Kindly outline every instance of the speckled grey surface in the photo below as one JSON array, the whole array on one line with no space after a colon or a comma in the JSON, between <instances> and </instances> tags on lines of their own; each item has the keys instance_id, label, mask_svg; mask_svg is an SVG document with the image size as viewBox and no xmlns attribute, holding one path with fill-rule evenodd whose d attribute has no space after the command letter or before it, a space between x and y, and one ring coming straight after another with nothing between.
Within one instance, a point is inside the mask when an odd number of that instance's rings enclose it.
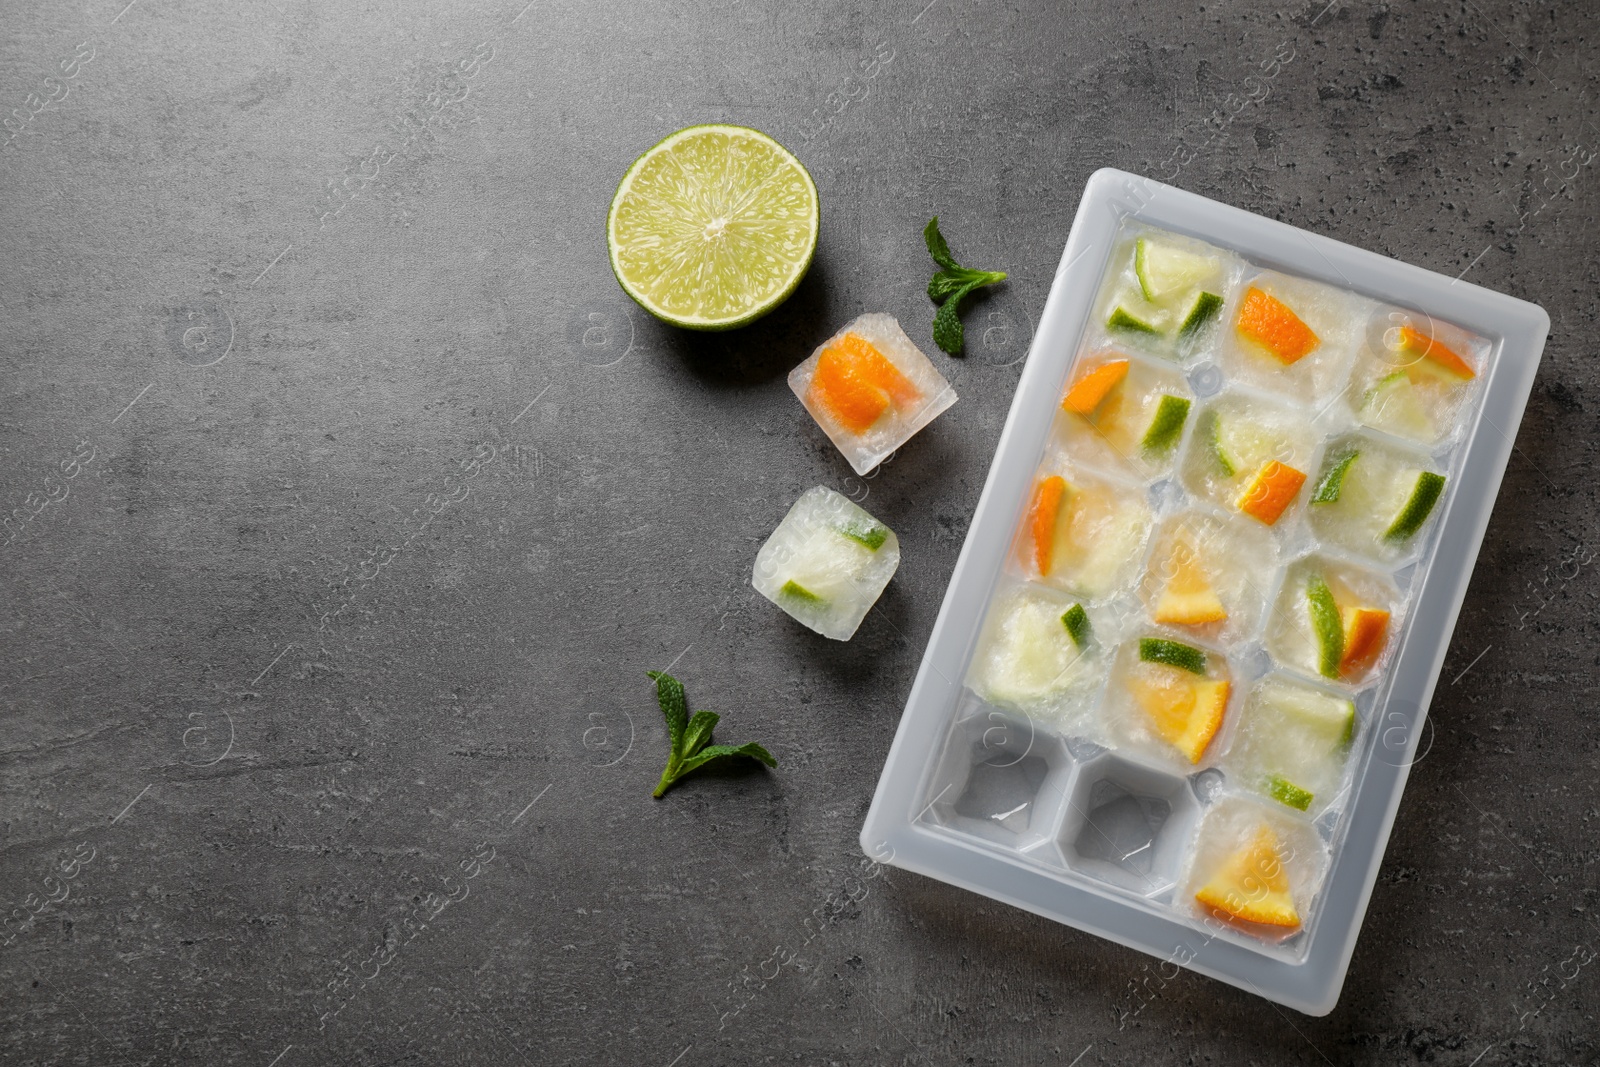
<instances>
[{"instance_id":1,"label":"speckled grey surface","mask_svg":"<svg viewBox=\"0 0 1600 1067\"><path fill-rule=\"evenodd\" d=\"M1596 191L1592 5L1477 1L1412 4L869 4L855 8L697 2L679 11L546 2L402 8L99 1L0 7L0 103L11 110L0 155L0 440L5 498L0 845L0 1061L11 1064L958 1064L1600 1063L1595 615ZM1103 164L1164 176L1187 189L1544 304L1553 330L1339 1008L1314 1021L1071 930L904 872L863 872L855 837L974 504L1083 182ZM704 338L658 327L623 298L606 267L601 220L616 178L638 152L675 127L709 119L755 124L791 146L813 171L825 206L817 264L790 304L753 329ZM856 480L784 386L783 373L848 316L889 309L931 350L921 225L938 212L958 253L1014 279L970 308L967 358L935 357L962 399L873 478ZM899 532L905 563L857 639L840 646L803 631L748 589L754 550L802 489L820 483L850 491ZM765 741L782 767L713 770L652 801L666 740L643 670L671 664L696 705L724 712L724 739Z\"/></svg>"}]
</instances>

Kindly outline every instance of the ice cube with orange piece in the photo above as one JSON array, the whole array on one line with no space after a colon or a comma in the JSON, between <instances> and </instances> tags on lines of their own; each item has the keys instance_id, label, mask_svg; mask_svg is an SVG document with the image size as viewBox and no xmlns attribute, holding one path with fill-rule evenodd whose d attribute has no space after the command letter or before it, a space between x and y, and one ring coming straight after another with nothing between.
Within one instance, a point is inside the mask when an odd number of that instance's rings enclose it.
<instances>
[{"instance_id":1,"label":"ice cube with orange piece","mask_svg":"<svg viewBox=\"0 0 1600 1067\"><path fill-rule=\"evenodd\" d=\"M953 388L923 352L907 336L892 315L869 312L846 324L789 374L787 383L806 409L859 475L869 472L958 399Z\"/></svg>"},{"instance_id":2,"label":"ice cube with orange piece","mask_svg":"<svg viewBox=\"0 0 1600 1067\"><path fill-rule=\"evenodd\" d=\"M1160 625L1177 627L1208 640L1231 641L1253 632L1262 614L1278 556L1277 542L1269 530L1250 520L1223 517L1207 509L1192 507L1164 517L1157 530L1140 589L1150 619Z\"/></svg>"},{"instance_id":3,"label":"ice cube with orange piece","mask_svg":"<svg viewBox=\"0 0 1600 1067\"><path fill-rule=\"evenodd\" d=\"M1176 459L1193 403L1193 392L1184 377L1171 363L1142 356L1130 356L1114 348L1095 353L1082 361L1064 392L1059 419L1065 446L1085 460L1106 467L1148 476L1166 472Z\"/></svg>"},{"instance_id":4,"label":"ice cube with orange piece","mask_svg":"<svg viewBox=\"0 0 1600 1067\"><path fill-rule=\"evenodd\" d=\"M1026 516L1018 541L1018 556L1027 577L1078 597L1099 598L1130 584L1152 522L1150 509L1142 494L1121 484L1084 471L1069 470L1057 465L1049 465L1036 476L1028 500Z\"/></svg>"}]
</instances>

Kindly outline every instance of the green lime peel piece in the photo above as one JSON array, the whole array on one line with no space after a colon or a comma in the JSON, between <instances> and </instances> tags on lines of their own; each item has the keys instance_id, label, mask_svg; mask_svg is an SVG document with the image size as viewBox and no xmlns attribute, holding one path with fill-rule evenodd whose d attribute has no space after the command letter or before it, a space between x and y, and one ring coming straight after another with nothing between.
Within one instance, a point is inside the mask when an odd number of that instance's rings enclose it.
<instances>
[{"instance_id":1,"label":"green lime peel piece","mask_svg":"<svg viewBox=\"0 0 1600 1067\"><path fill-rule=\"evenodd\" d=\"M1061 620L1074 644L1081 649L1086 647L1090 639L1091 633L1091 627L1085 608L1080 604L1074 604L1062 615Z\"/></svg>"},{"instance_id":2,"label":"green lime peel piece","mask_svg":"<svg viewBox=\"0 0 1600 1067\"><path fill-rule=\"evenodd\" d=\"M1163 394L1150 424L1141 442L1141 449L1147 453L1158 454L1167 452L1174 446L1180 436L1191 406L1189 399L1168 394Z\"/></svg>"},{"instance_id":3,"label":"green lime peel piece","mask_svg":"<svg viewBox=\"0 0 1600 1067\"><path fill-rule=\"evenodd\" d=\"M1428 518L1443 491L1446 481L1445 476L1432 472L1425 471L1419 473L1414 489L1406 504L1384 535L1384 540L1392 542L1403 541L1415 535Z\"/></svg>"},{"instance_id":4,"label":"green lime peel piece","mask_svg":"<svg viewBox=\"0 0 1600 1067\"><path fill-rule=\"evenodd\" d=\"M1156 326L1137 317L1119 305L1113 309L1107 321L1107 325L1110 329L1152 335L1157 335L1161 332Z\"/></svg>"},{"instance_id":5,"label":"green lime peel piece","mask_svg":"<svg viewBox=\"0 0 1600 1067\"><path fill-rule=\"evenodd\" d=\"M1223 298L1219 295L1204 291L1197 294L1181 322L1178 332L1178 338L1185 339L1196 333L1217 315L1223 304Z\"/></svg>"},{"instance_id":6,"label":"green lime peel piece","mask_svg":"<svg viewBox=\"0 0 1600 1067\"><path fill-rule=\"evenodd\" d=\"M1274 799L1288 806L1304 812L1309 808L1314 799L1314 794L1296 785L1280 775L1270 775L1266 780L1266 792Z\"/></svg>"},{"instance_id":7,"label":"green lime peel piece","mask_svg":"<svg viewBox=\"0 0 1600 1067\"><path fill-rule=\"evenodd\" d=\"M1205 434L1211 455L1217 466L1226 477L1233 477L1237 472L1236 462L1227 452L1221 441L1221 417L1217 411L1213 410L1208 414Z\"/></svg>"},{"instance_id":8,"label":"green lime peel piece","mask_svg":"<svg viewBox=\"0 0 1600 1067\"><path fill-rule=\"evenodd\" d=\"M853 519L835 528L840 535L857 543L874 552L880 549L887 539L890 531L882 524L869 520Z\"/></svg>"},{"instance_id":9,"label":"green lime peel piece","mask_svg":"<svg viewBox=\"0 0 1600 1067\"><path fill-rule=\"evenodd\" d=\"M1344 649L1344 630L1338 607L1326 580L1320 575L1314 575L1307 584L1307 602L1313 631L1318 647L1318 671L1328 678L1337 678Z\"/></svg>"},{"instance_id":10,"label":"green lime peel piece","mask_svg":"<svg viewBox=\"0 0 1600 1067\"><path fill-rule=\"evenodd\" d=\"M779 591L781 596L812 604L821 604L825 599L791 579L785 582Z\"/></svg>"},{"instance_id":11,"label":"green lime peel piece","mask_svg":"<svg viewBox=\"0 0 1600 1067\"><path fill-rule=\"evenodd\" d=\"M1139 656L1142 661L1170 666L1203 676L1206 671L1206 655L1201 649L1172 640L1159 638L1141 638L1139 644Z\"/></svg>"},{"instance_id":12,"label":"green lime peel piece","mask_svg":"<svg viewBox=\"0 0 1600 1067\"><path fill-rule=\"evenodd\" d=\"M1311 504L1325 504L1338 502L1347 473L1360 454L1358 449L1350 449L1330 459L1331 465L1327 467L1316 487L1311 500Z\"/></svg>"}]
</instances>

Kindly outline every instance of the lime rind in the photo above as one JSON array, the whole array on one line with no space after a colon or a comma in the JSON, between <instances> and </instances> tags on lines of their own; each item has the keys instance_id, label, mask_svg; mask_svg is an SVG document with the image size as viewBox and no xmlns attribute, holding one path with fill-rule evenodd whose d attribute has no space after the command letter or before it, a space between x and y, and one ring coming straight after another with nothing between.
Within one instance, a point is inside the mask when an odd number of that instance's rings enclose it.
<instances>
[{"instance_id":1,"label":"lime rind","mask_svg":"<svg viewBox=\"0 0 1600 1067\"><path fill-rule=\"evenodd\" d=\"M1335 503L1339 500L1346 474L1361 453L1356 449L1350 449L1332 458L1323 476L1319 481L1311 499L1311 504L1322 504Z\"/></svg>"},{"instance_id":2,"label":"lime rind","mask_svg":"<svg viewBox=\"0 0 1600 1067\"><path fill-rule=\"evenodd\" d=\"M1267 794L1279 802L1303 812L1308 810L1314 800L1314 793L1304 789L1280 775L1270 775L1266 778L1265 785Z\"/></svg>"},{"instance_id":3,"label":"lime rind","mask_svg":"<svg viewBox=\"0 0 1600 1067\"><path fill-rule=\"evenodd\" d=\"M1318 651L1318 671L1326 677L1337 678L1344 649L1344 636L1342 619L1336 602L1326 580L1321 575L1313 575L1307 583L1307 606Z\"/></svg>"},{"instance_id":4,"label":"lime rind","mask_svg":"<svg viewBox=\"0 0 1600 1067\"><path fill-rule=\"evenodd\" d=\"M842 536L861 545L871 551L875 552L880 549L887 539L890 531L882 524L865 520L852 519L835 529Z\"/></svg>"},{"instance_id":5,"label":"lime rind","mask_svg":"<svg viewBox=\"0 0 1600 1067\"><path fill-rule=\"evenodd\" d=\"M1208 415L1205 434L1211 456L1219 470L1227 477L1235 476L1238 469L1238 460L1229 453L1222 440L1222 419L1219 411L1213 410Z\"/></svg>"},{"instance_id":6,"label":"lime rind","mask_svg":"<svg viewBox=\"0 0 1600 1067\"><path fill-rule=\"evenodd\" d=\"M1081 649L1087 646L1091 633L1090 623L1085 608L1080 604L1074 604L1062 615L1061 620L1074 644Z\"/></svg>"},{"instance_id":7,"label":"lime rind","mask_svg":"<svg viewBox=\"0 0 1600 1067\"><path fill-rule=\"evenodd\" d=\"M1141 449L1148 453L1165 453L1173 447L1180 436L1191 406L1190 399L1163 393L1150 424L1141 441Z\"/></svg>"},{"instance_id":8,"label":"lime rind","mask_svg":"<svg viewBox=\"0 0 1600 1067\"><path fill-rule=\"evenodd\" d=\"M1419 473L1413 490L1406 503L1384 535L1384 540L1392 542L1406 540L1415 535L1428 518L1442 493L1446 480L1444 476L1433 472L1424 471Z\"/></svg>"},{"instance_id":9,"label":"lime rind","mask_svg":"<svg viewBox=\"0 0 1600 1067\"><path fill-rule=\"evenodd\" d=\"M1220 295L1206 291L1197 293L1181 321L1178 331L1179 338L1184 339L1196 333L1216 316L1223 304L1223 299Z\"/></svg>"},{"instance_id":10,"label":"lime rind","mask_svg":"<svg viewBox=\"0 0 1600 1067\"><path fill-rule=\"evenodd\" d=\"M1157 326L1145 320L1138 317L1121 305L1116 305L1107 319L1108 328L1136 334L1157 335L1161 332Z\"/></svg>"},{"instance_id":11,"label":"lime rind","mask_svg":"<svg viewBox=\"0 0 1600 1067\"><path fill-rule=\"evenodd\" d=\"M814 256L820 228L820 204L815 184L799 159L765 133L743 126L708 124L683 128L662 139L634 161L619 183L607 217L608 252L613 272L624 291L652 316L682 328L711 331L732 329L753 322L782 304L802 282Z\"/></svg>"},{"instance_id":12,"label":"lime rind","mask_svg":"<svg viewBox=\"0 0 1600 1067\"><path fill-rule=\"evenodd\" d=\"M785 582L779 591L781 596L809 604L821 604L825 602L824 598L792 579Z\"/></svg>"},{"instance_id":13,"label":"lime rind","mask_svg":"<svg viewBox=\"0 0 1600 1067\"><path fill-rule=\"evenodd\" d=\"M1139 642L1139 657L1141 661L1169 666L1203 676L1206 671L1206 655L1201 649L1176 641L1160 638L1141 638Z\"/></svg>"}]
</instances>

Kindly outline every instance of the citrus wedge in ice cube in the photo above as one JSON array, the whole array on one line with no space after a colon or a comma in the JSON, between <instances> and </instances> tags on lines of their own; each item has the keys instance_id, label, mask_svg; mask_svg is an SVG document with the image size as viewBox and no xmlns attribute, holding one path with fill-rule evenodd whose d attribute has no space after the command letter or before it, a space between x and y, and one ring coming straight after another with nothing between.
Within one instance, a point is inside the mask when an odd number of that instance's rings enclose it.
<instances>
[{"instance_id":1,"label":"citrus wedge in ice cube","mask_svg":"<svg viewBox=\"0 0 1600 1067\"><path fill-rule=\"evenodd\" d=\"M649 313L662 321L688 329L719 330L745 325L775 308L794 291L809 267L817 243L820 220L818 194L810 175L795 156L761 131L733 125L699 125L676 131L640 156L625 173L614 196L606 223L611 266L622 288Z\"/></svg>"},{"instance_id":2,"label":"citrus wedge in ice cube","mask_svg":"<svg viewBox=\"0 0 1600 1067\"><path fill-rule=\"evenodd\" d=\"M1247 843L1230 857L1196 893L1196 900L1229 915L1246 921L1293 928L1301 923L1291 895L1289 881L1280 857L1278 838L1268 826L1262 824Z\"/></svg>"}]
</instances>

